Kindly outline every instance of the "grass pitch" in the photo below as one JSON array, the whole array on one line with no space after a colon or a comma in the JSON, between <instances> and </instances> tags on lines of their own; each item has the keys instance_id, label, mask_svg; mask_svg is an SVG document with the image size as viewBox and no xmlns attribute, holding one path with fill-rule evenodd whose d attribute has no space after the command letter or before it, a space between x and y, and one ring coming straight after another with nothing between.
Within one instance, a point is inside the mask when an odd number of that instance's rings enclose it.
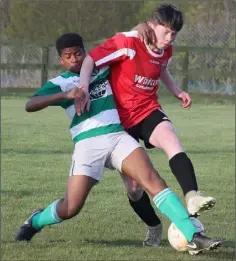
<instances>
[{"instance_id":1,"label":"grass pitch","mask_svg":"<svg viewBox=\"0 0 236 261\"><path fill-rule=\"evenodd\" d=\"M198 180L199 187L205 194L215 196L218 202L212 211L203 213L200 219L207 231L207 235L215 237L223 237L226 241L224 246L215 251L192 257L187 253L179 253L170 247L167 240L167 229L170 223L166 218L160 215L164 225L164 235L162 247L156 248L141 247L146 233L145 226L134 213L129 206L123 184L117 172L111 171L106 171L101 184L93 189L82 212L76 217L61 224L46 228L29 243L14 243L14 235L19 226L29 215L33 209L46 206L58 198L63 196L70 166L73 147L68 129L69 122L62 108L49 108L40 112L30 114L24 111L25 96L7 96L2 98L2 197L2 260L164 260L233 260L235 243L235 179L234 175L235 147L235 136L234 107L233 102L222 96L215 97L198 95L192 95L193 105L191 109L187 111L181 109L177 100L164 94L161 100L165 111L174 124L188 154L194 165ZM167 159L163 152L156 150L150 150L149 154L156 168L166 180L170 187L183 199L180 188L170 171Z\"/></svg>"}]
</instances>

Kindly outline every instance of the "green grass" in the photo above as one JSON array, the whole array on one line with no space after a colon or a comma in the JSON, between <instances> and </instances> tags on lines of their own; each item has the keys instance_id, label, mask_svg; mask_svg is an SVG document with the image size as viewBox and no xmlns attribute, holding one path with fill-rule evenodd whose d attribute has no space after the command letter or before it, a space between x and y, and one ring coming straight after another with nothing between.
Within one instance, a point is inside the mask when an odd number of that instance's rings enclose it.
<instances>
[{"instance_id":1,"label":"green grass","mask_svg":"<svg viewBox=\"0 0 236 261\"><path fill-rule=\"evenodd\" d=\"M14 243L14 235L19 226L27 217L33 209L46 206L56 199L63 196L68 175L73 147L68 129L69 122L62 109L52 108L36 113L30 114L24 111L25 96L3 96L2 103L2 229L2 260L233 260L235 243L235 208L234 171L235 149L234 107L233 102L225 97L193 95L193 107L187 111L180 109L178 101L172 98L164 96L161 100L167 114L174 124L189 156L194 164L198 179L199 186L202 191L217 198L217 204L213 210L202 215L200 219L204 225L208 236L223 237L226 241L223 247L215 251L192 257L187 253L178 253L169 246L167 239L167 228L170 223L165 217L161 216L164 226L164 232L163 245L159 248L152 248L142 247L142 241L146 233L145 225L137 218L130 208L122 182L117 172L106 171L101 184L95 187L91 193L83 210L77 217L61 224L46 228L29 243ZM166 180L170 187L183 198L179 186L169 169L167 159L161 151L151 150L149 154L155 166Z\"/></svg>"}]
</instances>

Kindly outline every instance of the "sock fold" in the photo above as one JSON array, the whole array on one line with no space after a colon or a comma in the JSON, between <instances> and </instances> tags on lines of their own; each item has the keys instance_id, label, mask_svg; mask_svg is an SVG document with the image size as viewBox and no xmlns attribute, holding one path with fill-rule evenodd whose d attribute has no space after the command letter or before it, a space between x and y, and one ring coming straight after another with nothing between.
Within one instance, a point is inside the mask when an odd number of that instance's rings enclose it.
<instances>
[{"instance_id":1,"label":"sock fold","mask_svg":"<svg viewBox=\"0 0 236 261\"><path fill-rule=\"evenodd\" d=\"M56 209L57 204L59 201L60 200L56 200L41 212L32 217L32 225L35 229L40 230L45 226L54 224L61 223L63 220L58 217Z\"/></svg>"}]
</instances>

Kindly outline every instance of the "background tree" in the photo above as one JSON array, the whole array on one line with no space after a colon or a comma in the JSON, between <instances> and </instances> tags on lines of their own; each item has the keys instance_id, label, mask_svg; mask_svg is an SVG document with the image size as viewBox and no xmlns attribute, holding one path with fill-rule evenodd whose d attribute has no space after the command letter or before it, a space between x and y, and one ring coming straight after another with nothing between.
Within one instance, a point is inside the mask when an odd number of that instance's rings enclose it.
<instances>
[{"instance_id":1,"label":"background tree","mask_svg":"<svg viewBox=\"0 0 236 261\"><path fill-rule=\"evenodd\" d=\"M5 29L5 33L9 38L16 39L23 39L32 42L39 42L41 41L53 43L56 37L64 32L73 31L79 32L87 41L92 41L111 36L114 32L124 30L130 29L130 25L136 23L134 14L134 10L137 10L142 2L116 1L36 1L12 0L9 9L10 21Z\"/></svg>"}]
</instances>

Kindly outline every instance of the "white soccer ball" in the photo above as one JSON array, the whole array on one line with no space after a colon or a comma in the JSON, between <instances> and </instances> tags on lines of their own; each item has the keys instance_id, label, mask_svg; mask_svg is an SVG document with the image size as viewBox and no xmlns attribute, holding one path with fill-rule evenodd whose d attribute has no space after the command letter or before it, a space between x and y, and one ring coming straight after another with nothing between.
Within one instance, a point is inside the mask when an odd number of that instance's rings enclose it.
<instances>
[{"instance_id":1,"label":"white soccer ball","mask_svg":"<svg viewBox=\"0 0 236 261\"><path fill-rule=\"evenodd\" d=\"M168 239L171 246L175 249L180 252L187 251L187 246L188 242L185 237L174 224L172 222L168 229ZM197 229L197 231L203 234L204 234L204 227L202 223L197 219L193 217L190 217L191 220L194 225Z\"/></svg>"}]
</instances>

